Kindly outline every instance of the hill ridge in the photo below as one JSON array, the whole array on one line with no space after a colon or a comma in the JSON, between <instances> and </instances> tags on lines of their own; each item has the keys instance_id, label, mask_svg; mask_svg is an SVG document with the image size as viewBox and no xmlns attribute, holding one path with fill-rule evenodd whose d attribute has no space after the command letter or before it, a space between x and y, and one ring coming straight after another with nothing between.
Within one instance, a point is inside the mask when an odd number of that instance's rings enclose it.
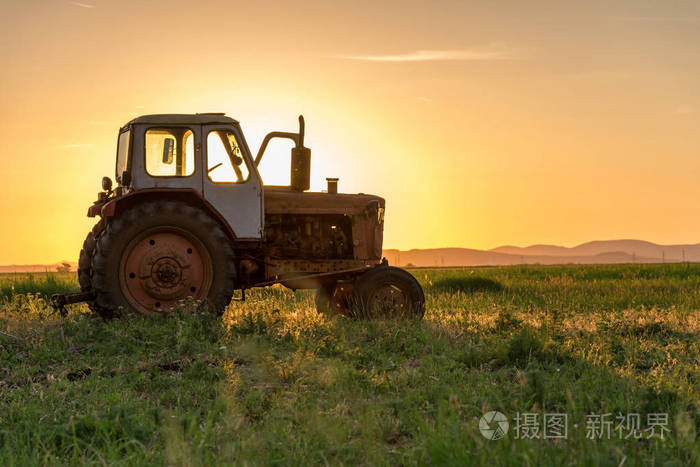
<instances>
[{"instance_id":1,"label":"hill ridge","mask_svg":"<svg viewBox=\"0 0 700 467\"><path fill-rule=\"evenodd\" d=\"M633 239L618 239L616 240L594 240L571 247L547 244L538 244L522 247L507 245L487 250L450 247L442 248L401 250L391 249L384 250L384 255L391 263L399 265L432 266L512 265L517 264L597 264L633 263L692 262L700 261L700 243L692 244L677 244L663 245L643 240Z\"/></svg>"}]
</instances>

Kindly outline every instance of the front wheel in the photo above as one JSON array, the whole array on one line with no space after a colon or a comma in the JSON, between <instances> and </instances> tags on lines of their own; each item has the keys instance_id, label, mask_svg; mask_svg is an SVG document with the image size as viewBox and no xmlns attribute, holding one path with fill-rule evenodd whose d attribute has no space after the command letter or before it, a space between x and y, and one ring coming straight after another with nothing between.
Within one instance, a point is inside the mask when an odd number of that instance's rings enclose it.
<instances>
[{"instance_id":1,"label":"front wheel","mask_svg":"<svg viewBox=\"0 0 700 467\"><path fill-rule=\"evenodd\" d=\"M323 284L315 291L315 295L314 299L317 312L320 314L330 314L332 311L332 300L333 294L335 287L335 283L329 284Z\"/></svg>"},{"instance_id":2,"label":"front wheel","mask_svg":"<svg viewBox=\"0 0 700 467\"><path fill-rule=\"evenodd\" d=\"M413 275L400 268L381 266L365 273L358 278L354 285L352 293L352 301L354 313L359 317L372 318L398 318L421 319L425 312L425 298L422 288Z\"/></svg>"},{"instance_id":3,"label":"front wheel","mask_svg":"<svg viewBox=\"0 0 700 467\"><path fill-rule=\"evenodd\" d=\"M337 282L324 283L316 290L315 301L317 312L321 314L334 314L349 315L349 298L352 288L352 282L342 280Z\"/></svg>"}]
</instances>

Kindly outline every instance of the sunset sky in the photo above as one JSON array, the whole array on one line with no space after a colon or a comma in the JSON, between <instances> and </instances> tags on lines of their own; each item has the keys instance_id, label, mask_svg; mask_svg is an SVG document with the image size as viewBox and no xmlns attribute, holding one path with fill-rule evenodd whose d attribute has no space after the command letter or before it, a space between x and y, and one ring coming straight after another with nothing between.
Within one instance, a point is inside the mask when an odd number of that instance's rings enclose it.
<instances>
[{"instance_id":1,"label":"sunset sky","mask_svg":"<svg viewBox=\"0 0 700 467\"><path fill-rule=\"evenodd\" d=\"M569 246L595 239L639 238L660 243L700 243L700 1L514 1L510 2L444 1L215 1L1 0L0 27L0 138L0 246L0 265L76 261L83 239L95 220L85 217L105 174L113 178L117 128L139 114L222 111L239 120L254 153L266 132L274 130L295 131L300 112L307 120L307 145L312 149L312 189L323 189L326 176L338 176L340 191L374 193L387 198L385 247L406 249L454 246L484 249L506 244L552 243ZM281 144L265 158L262 177L273 185L283 169L275 170L289 149Z\"/></svg>"}]
</instances>

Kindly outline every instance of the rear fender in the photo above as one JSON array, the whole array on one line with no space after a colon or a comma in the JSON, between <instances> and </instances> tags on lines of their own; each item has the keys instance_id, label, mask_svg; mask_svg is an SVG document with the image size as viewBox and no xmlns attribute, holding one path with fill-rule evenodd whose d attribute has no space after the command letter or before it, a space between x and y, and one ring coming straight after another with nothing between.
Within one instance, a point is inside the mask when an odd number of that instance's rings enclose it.
<instances>
[{"instance_id":1,"label":"rear fender","mask_svg":"<svg viewBox=\"0 0 700 467\"><path fill-rule=\"evenodd\" d=\"M101 217L108 218L116 216L125 210L137 204L157 200L170 200L179 201L202 209L214 219L218 221L232 242L236 242L238 239L235 233L220 213L196 190L187 188L148 188L134 191L123 196L111 200L103 205L100 212Z\"/></svg>"}]
</instances>

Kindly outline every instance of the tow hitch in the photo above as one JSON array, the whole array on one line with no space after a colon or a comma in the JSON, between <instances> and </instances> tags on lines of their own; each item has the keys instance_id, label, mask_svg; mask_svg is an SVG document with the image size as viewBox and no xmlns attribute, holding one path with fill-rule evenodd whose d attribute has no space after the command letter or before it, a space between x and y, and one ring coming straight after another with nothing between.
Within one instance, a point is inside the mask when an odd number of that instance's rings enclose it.
<instances>
[{"instance_id":1,"label":"tow hitch","mask_svg":"<svg viewBox=\"0 0 700 467\"><path fill-rule=\"evenodd\" d=\"M71 294L55 294L51 296L51 305L55 312L59 312L63 317L67 313L65 307L68 305L85 302L95 298L95 294L92 292L86 292Z\"/></svg>"}]
</instances>

